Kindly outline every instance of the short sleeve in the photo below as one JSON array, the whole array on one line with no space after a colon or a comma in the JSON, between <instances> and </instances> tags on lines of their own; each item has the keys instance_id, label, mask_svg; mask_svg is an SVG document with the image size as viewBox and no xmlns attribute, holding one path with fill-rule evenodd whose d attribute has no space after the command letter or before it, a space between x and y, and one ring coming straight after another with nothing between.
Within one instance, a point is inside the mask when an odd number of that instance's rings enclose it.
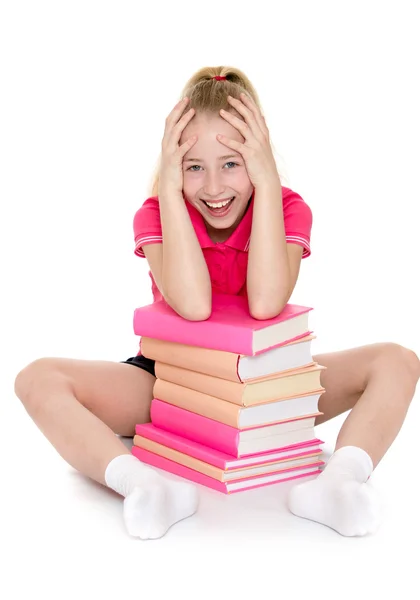
<instances>
[{"instance_id":1,"label":"short sleeve","mask_svg":"<svg viewBox=\"0 0 420 600\"><path fill-rule=\"evenodd\" d=\"M147 199L136 213L134 217L133 224L135 247L134 252L138 257L146 258L142 248L145 245L155 243L162 243L162 231L161 226L159 205L158 196Z\"/></svg>"},{"instance_id":2,"label":"short sleeve","mask_svg":"<svg viewBox=\"0 0 420 600\"><path fill-rule=\"evenodd\" d=\"M283 205L284 221L286 242L300 244L303 248L302 259L311 256L310 240L312 225L312 211L299 194L290 190L283 188Z\"/></svg>"}]
</instances>

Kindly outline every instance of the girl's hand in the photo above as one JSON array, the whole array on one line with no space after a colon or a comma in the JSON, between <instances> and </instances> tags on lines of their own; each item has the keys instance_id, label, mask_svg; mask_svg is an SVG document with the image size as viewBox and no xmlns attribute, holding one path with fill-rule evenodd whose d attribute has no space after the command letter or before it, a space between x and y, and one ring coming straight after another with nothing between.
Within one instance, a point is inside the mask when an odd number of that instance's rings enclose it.
<instances>
[{"instance_id":1,"label":"girl's hand","mask_svg":"<svg viewBox=\"0 0 420 600\"><path fill-rule=\"evenodd\" d=\"M196 136L189 138L183 145L179 146L179 141L183 131L194 115L195 111L191 108L180 120L181 115L190 99L186 97L177 104L166 119L164 134L162 141L162 148L159 178L158 195L168 189L171 193L178 192L182 194L183 186L183 176L182 167L183 157L196 141Z\"/></svg>"},{"instance_id":2,"label":"girl's hand","mask_svg":"<svg viewBox=\"0 0 420 600\"><path fill-rule=\"evenodd\" d=\"M268 181L279 181L279 177L275 161L270 144L269 137L269 132L264 119L259 109L251 98L247 95L242 93L240 100L228 96L229 103L244 117L245 121L226 111L220 110L221 116L239 131L245 139L245 143L241 143L219 134L217 138L221 143L241 154L245 162L248 175L254 187L259 187Z\"/></svg>"}]
</instances>

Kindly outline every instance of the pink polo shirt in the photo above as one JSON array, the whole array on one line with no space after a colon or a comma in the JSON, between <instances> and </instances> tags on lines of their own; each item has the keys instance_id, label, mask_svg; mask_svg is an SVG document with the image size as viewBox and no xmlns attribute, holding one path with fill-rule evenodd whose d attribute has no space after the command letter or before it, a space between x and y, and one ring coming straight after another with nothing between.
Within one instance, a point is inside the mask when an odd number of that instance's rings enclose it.
<instances>
[{"instance_id":1,"label":"pink polo shirt","mask_svg":"<svg viewBox=\"0 0 420 600\"><path fill-rule=\"evenodd\" d=\"M207 264L211 279L213 292L246 296L246 277L254 198L254 192L247 210L237 228L225 242L213 242L207 232L205 222L201 214L187 201L186 204L191 220ZM303 259L311 255L310 238L312 223L312 213L310 208L298 194L283 186L282 188L284 221L286 242L298 244L303 247ZM135 254L140 257L144 257L143 246L154 243L162 243L162 232L158 196L147 199L136 213L133 224L135 243ZM154 301L163 299L149 270L152 283L152 289Z\"/></svg>"}]
</instances>

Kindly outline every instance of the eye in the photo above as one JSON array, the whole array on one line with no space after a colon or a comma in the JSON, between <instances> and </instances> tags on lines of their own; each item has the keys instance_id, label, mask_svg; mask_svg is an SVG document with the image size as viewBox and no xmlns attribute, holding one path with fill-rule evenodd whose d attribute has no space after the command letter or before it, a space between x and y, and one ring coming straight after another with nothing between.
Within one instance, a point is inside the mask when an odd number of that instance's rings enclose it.
<instances>
[{"instance_id":1,"label":"eye","mask_svg":"<svg viewBox=\"0 0 420 600\"><path fill-rule=\"evenodd\" d=\"M196 171L195 171L194 167L202 167L199 165L193 165L186 170L188 171L193 170L194 168L194 172L198 172ZM238 163L237 163L230 161L226 163L226 165L230 164L232 165L239 166ZM227 169L230 170L232 169Z\"/></svg>"}]
</instances>

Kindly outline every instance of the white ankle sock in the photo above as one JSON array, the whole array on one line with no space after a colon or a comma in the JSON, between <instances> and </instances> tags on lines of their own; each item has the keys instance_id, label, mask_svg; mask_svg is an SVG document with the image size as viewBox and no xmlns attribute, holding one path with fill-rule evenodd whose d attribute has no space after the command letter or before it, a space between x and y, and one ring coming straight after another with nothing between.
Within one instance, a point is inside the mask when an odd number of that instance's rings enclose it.
<instances>
[{"instance_id":1,"label":"white ankle sock","mask_svg":"<svg viewBox=\"0 0 420 600\"><path fill-rule=\"evenodd\" d=\"M192 515L196 511L198 503L198 493L196 487L188 482L172 480L166 478L131 454L123 454L113 459L108 465L105 472L105 479L106 485L124 497L124 520L129 534L142 539L155 539L163 536L173 524Z\"/></svg>"},{"instance_id":2,"label":"white ankle sock","mask_svg":"<svg viewBox=\"0 0 420 600\"><path fill-rule=\"evenodd\" d=\"M324 470L316 479L296 485L291 489L288 501L289 508L293 514L308 519L316 521L334 529L344 536L361 536L375 531L379 526L381 510L379 501L374 490L367 482L373 470L373 464L369 455L359 447L347 446L339 449L331 457Z\"/></svg>"}]
</instances>

